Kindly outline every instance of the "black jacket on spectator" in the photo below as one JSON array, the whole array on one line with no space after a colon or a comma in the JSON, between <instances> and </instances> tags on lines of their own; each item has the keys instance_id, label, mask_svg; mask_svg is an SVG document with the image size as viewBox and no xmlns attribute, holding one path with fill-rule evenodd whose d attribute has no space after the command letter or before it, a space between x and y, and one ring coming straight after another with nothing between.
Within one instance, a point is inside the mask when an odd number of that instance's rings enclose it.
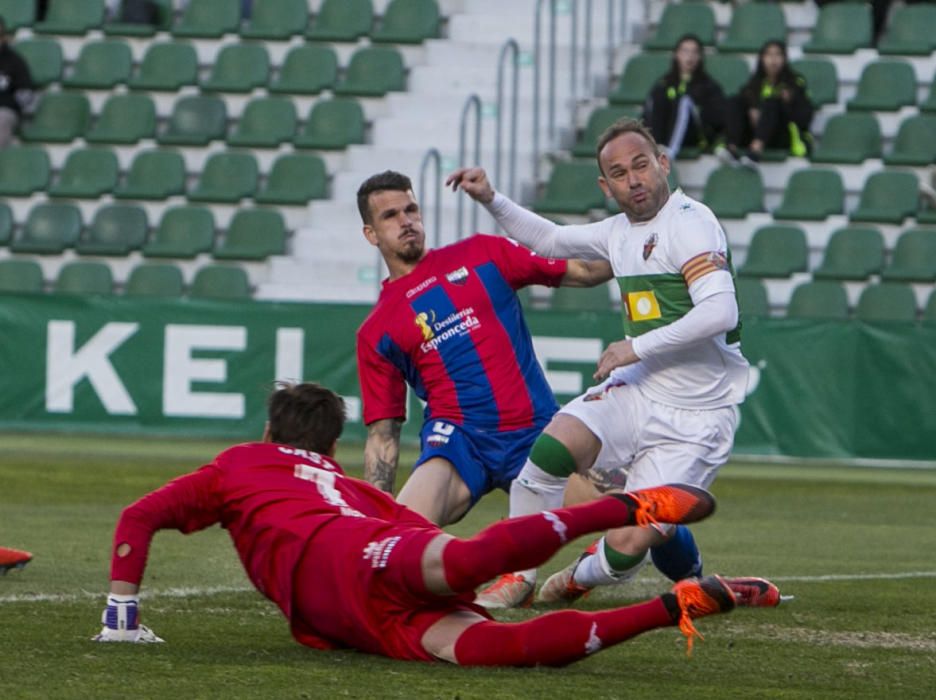
<instances>
[{"instance_id":1,"label":"black jacket on spectator","mask_svg":"<svg viewBox=\"0 0 936 700\"><path fill-rule=\"evenodd\" d=\"M718 135L724 129L726 105L725 96L719 84L703 71L697 71L688 83L683 82L679 76L670 71L655 83L644 105L643 121L647 125L657 142L664 145L670 141L676 120L679 98L688 94L695 106L695 114L688 127L683 145L699 147L705 149L713 145Z\"/></svg>"},{"instance_id":2,"label":"black jacket on spectator","mask_svg":"<svg viewBox=\"0 0 936 700\"><path fill-rule=\"evenodd\" d=\"M0 45L0 107L7 107L21 114L22 107L15 96L19 90L32 90L34 86L26 61L8 44L4 43Z\"/></svg>"}]
</instances>

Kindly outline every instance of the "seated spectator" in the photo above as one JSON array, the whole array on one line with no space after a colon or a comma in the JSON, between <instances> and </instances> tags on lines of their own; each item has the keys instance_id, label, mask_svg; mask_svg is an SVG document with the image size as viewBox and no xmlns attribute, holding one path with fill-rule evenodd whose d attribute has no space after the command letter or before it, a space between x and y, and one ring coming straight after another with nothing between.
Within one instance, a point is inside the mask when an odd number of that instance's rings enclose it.
<instances>
[{"instance_id":1,"label":"seated spectator","mask_svg":"<svg viewBox=\"0 0 936 700\"><path fill-rule=\"evenodd\" d=\"M664 145L670 158L675 158L683 146L697 147L703 150L712 148L724 127L725 107L725 97L719 84L710 77L704 67L703 45L696 35L688 34L680 38L673 51L673 58L670 70L656 82L644 105L643 120L659 143Z\"/></svg>"},{"instance_id":2,"label":"seated spectator","mask_svg":"<svg viewBox=\"0 0 936 700\"><path fill-rule=\"evenodd\" d=\"M12 48L4 20L0 17L0 148L6 147L12 140L22 114L23 109L29 106L34 97L33 90L34 86L28 66L23 58Z\"/></svg>"}]
</instances>

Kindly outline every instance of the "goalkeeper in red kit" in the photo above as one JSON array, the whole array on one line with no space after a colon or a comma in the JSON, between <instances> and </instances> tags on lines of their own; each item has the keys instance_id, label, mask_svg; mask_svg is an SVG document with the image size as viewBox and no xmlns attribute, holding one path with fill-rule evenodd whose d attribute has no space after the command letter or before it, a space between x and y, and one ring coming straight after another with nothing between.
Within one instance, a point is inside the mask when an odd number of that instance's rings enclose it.
<instances>
[{"instance_id":1,"label":"goalkeeper in red kit","mask_svg":"<svg viewBox=\"0 0 936 700\"><path fill-rule=\"evenodd\" d=\"M563 545L584 534L619 526L695 522L714 511L714 497L700 488L676 484L600 498L586 504L500 521L468 539L454 538L365 481L346 476L332 457L345 420L342 398L317 384L280 385L269 397L269 419L262 442L235 445L198 470L175 479L125 508L118 521L113 542L110 592L97 642L161 642L140 620L139 591L153 534L164 528L189 533L217 524L227 529L250 581L283 612L297 641L318 649L350 648L400 659L428 661L439 659L465 665L563 665L652 629L677 625L692 639L694 618L730 610L736 605L733 593L720 576L683 580L658 598L626 607L595 612L562 610L517 623L498 623L473 602L475 587L501 573L542 564Z\"/></svg>"}]
</instances>

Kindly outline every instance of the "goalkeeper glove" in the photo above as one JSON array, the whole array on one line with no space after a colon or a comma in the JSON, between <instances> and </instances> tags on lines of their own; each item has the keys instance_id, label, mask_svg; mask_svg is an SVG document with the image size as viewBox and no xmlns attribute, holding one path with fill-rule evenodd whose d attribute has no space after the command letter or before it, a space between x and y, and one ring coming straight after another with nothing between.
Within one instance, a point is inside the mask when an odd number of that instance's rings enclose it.
<instances>
[{"instance_id":1,"label":"goalkeeper glove","mask_svg":"<svg viewBox=\"0 0 936 700\"><path fill-rule=\"evenodd\" d=\"M102 621L103 627L100 633L94 637L92 641L107 642L157 643L165 641L156 635L147 627L139 623L139 598L135 595L120 595L110 594L107 600L107 606L102 615Z\"/></svg>"}]
</instances>

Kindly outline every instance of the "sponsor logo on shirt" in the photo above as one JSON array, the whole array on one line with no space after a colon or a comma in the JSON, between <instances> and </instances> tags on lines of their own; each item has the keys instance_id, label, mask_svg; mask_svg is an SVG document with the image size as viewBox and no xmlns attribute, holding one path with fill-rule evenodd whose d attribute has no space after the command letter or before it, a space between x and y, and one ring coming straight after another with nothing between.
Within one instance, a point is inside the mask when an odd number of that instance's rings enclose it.
<instances>
[{"instance_id":1,"label":"sponsor logo on shirt","mask_svg":"<svg viewBox=\"0 0 936 700\"><path fill-rule=\"evenodd\" d=\"M654 231L647 238L643 246L642 258L647 262L658 242L658 234Z\"/></svg>"},{"instance_id":2,"label":"sponsor logo on shirt","mask_svg":"<svg viewBox=\"0 0 936 700\"><path fill-rule=\"evenodd\" d=\"M386 568L390 555L395 547L402 538L399 536L395 536L379 541L372 541L367 544L363 551L363 559L370 561L372 568L377 569L381 569Z\"/></svg>"},{"instance_id":3,"label":"sponsor logo on shirt","mask_svg":"<svg viewBox=\"0 0 936 700\"><path fill-rule=\"evenodd\" d=\"M446 274L446 279L453 284L464 285L466 282L469 275L469 272L465 266L463 266L458 269Z\"/></svg>"},{"instance_id":4,"label":"sponsor logo on shirt","mask_svg":"<svg viewBox=\"0 0 936 700\"><path fill-rule=\"evenodd\" d=\"M437 281L437 276L431 276L420 283L415 287L408 290L405 295L408 299L412 297L420 292L424 290L433 283Z\"/></svg>"},{"instance_id":5,"label":"sponsor logo on shirt","mask_svg":"<svg viewBox=\"0 0 936 700\"><path fill-rule=\"evenodd\" d=\"M433 339L435 334L431 326L435 319L435 312L433 311L428 312L421 312L415 317L414 322L420 330L423 336L423 341L428 341Z\"/></svg>"},{"instance_id":6,"label":"sponsor logo on shirt","mask_svg":"<svg viewBox=\"0 0 936 700\"><path fill-rule=\"evenodd\" d=\"M630 321L641 321L657 319L661 317L661 311L653 290L646 291L629 292L624 299L624 304L627 315Z\"/></svg>"},{"instance_id":7,"label":"sponsor logo on shirt","mask_svg":"<svg viewBox=\"0 0 936 700\"><path fill-rule=\"evenodd\" d=\"M440 345L453 338L467 335L480 327L480 322L474 314L473 306L452 313L440 321L434 322L435 313L430 311L433 321L429 321L426 312L421 312L417 317L416 322L423 330L424 342L419 346L424 354L438 349ZM432 335L427 336L426 331L420 323L420 317L426 316L422 322L427 322L427 326Z\"/></svg>"}]
</instances>

